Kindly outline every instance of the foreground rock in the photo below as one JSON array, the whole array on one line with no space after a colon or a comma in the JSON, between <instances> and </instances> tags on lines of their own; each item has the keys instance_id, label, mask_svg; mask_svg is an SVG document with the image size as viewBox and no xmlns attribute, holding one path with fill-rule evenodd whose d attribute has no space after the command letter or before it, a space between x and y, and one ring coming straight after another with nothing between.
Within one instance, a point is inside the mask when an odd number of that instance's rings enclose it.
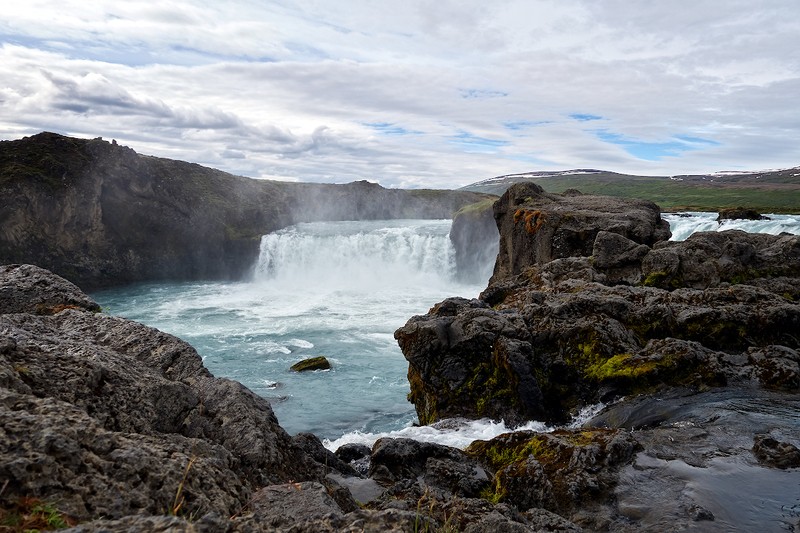
<instances>
[{"instance_id":1,"label":"foreground rock","mask_svg":"<svg viewBox=\"0 0 800 533\"><path fill-rule=\"evenodd\" d=\"M228 279L245 276L258 256L260 236L298 222L335 220L417 218L449 218L461 207L487 197L466 191L392 190L364 181L341 185L278 182L240 177L190 163L140 155L128 148L99 139L75 139L48 132L19 140L0 143L0 263L31 263L50 269L86 289L149 280Z\"/></svg>"},{"instance_id":2,"label":"foreground rock","mask_svg":"<svg viewBox=\"0 0 800 533\"><path fill-rule=\"evenodd\" d=\"M75 532L125 531L130 532L170 531L247 532L421 531L456 526L458 530L493 531L502 526L517 531L533 531L556 524L567 532L576 528L553 513L537 510L522 514L506 503L492 503L481 497L489 485L489 474L480 463L460 450L405 440L381 440L371 449L351 445L336 455L324 448L318 437L305 432L290 438L278 424L268 402L236 382L211 376L192 347L172 336L134 322L97 313L97 304L66 280L32 265L0 266L0 501L0 525L13 524L20 530L72 527Z\"/></svg>"},{"instance_id":3,"label":"foreground rock","mask_svg":"<svg viewBox=\"0 0 800 533\"><path fill-rule=\"evenodd\" d=\"M31 496L59 502L60 511L79 521L97 516L118 517L136 513L160 514L179 510L188 516L215 512L226 517L242 511L256 487L298 479L323 480L325 470L297 447L278 424L267 401L233 381L215 378L206 370L194 349L183 341L134 322L93 313L97 307L68 282L34 266L0 266L0 384L0 414L2 430L0 441L0 478L9 481L1 497L3 502ZM17 298L20 287L37 286L36 309L61 310L51 315L30 314L30 304Z\"/></svg>"}]
</instances>

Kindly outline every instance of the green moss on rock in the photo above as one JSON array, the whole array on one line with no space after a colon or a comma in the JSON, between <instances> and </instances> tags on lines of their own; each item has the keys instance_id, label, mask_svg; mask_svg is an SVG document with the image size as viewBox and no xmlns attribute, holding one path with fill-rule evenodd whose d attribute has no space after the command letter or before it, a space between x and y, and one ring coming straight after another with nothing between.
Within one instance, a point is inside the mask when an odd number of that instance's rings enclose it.
<instances>
[{"instance_id":1,"label":"green moss on rock","mask_svg":"<svg viewBox=\"0 0 800 533\"><path fill-rule=\"evenodd\" d=\"M317 370L326 370L331 368L330 362L323 356L319 356L299 361L301 362L296 363L290 367L291 370L299 372Z\"/></svg>"}]
</instances>

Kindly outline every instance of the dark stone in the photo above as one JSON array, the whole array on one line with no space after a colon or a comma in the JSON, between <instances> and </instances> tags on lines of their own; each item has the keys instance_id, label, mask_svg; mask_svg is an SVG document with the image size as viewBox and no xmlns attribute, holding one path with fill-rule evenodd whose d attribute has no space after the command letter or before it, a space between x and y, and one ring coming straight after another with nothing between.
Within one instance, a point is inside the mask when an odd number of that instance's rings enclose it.
<instances>
[{"instance_id":1,"label":"dark stone","mask_svg":"<svg viewBox=\"0 0 800 533\"><path fill-rule=\"evenodd\" d=\"M377 481L387 484L404 479L413 479L425 473L427 461L432 458L437 459L449 459L455 461L469 461L465 454L457 449L434 443L420 442L403 438L396 439L388 438L380 438L373 447L369 472L369 476Z\"/></svg>"},{"instance_id":2,"label":"dark stone","mask_svg":"<svg viewBox=\"0 0 800 533\"><path fill-rule=\"evenodd\" d=\"M323 356L316 357L305 359L294 364L290 368L291 370L299 372L318 370L327 370L331 368L330 362Z\"/></svg>"},{"instance_id":3,"label":"dark stone","mask_svg":"<svg viewBox=\"0 0 800 533\"><path fill-rule=\"evenodd\" d=\"M371 449L367 446L363 444L353 443L348 443L339 447L334 453L339 459L347 463L350 463L357 460L370 457Z\"/></svg>"},{"instance_id":4,"label":"dark stone","mask_svg":"<svg viewBox=\"0 0 800 533\"><path fill-rule=\"evenodd\" d=\"M95 312L100 311L100 306L85 294L76 286L70 282L43 269L32 265L2 265L0 269L0 314L13 313L32 313L40 315L51 315L67 309L80 309Z\"/></svg>"},{"instance_id":5,"label":"dark stone","mask_svg":"<svg viewBox=\"0 0 800 533\"><path fill-rule=\"evenodd\" d=\"M466 449L466 453L480 462L494 475L491 498L513 504L520 509L543 508L567 517L579 510L584 511L607 501L616 484L616 472L631 462L636 452L641 448L636 439L624 431L594 429L577 432L560 430L551 433L539 433L524 431L501 435L489 441L475 441Z\"/></svg>"},{"instance_id":6,"label":"dark stone","mask_svg":"<svg viewBox=\"0 0 800 533\"><path fill-rule=\"evenodd\" d=\"M656 242L668 239L670 235L668 222L661 220L659 207L648 201L586 195L564 196L545 193L541 187L531 183L520 183L511 186L494 205L494 214L500 234L499 252L492 280L492 284L510 278L522 272L525 268L546 263L554 259L581 256L588 257L592 255L594 242L600 230L617 234L636 243L651 246Z\"/></svg>"},{"instance_id":7,"label":"dark stone","mask_svg":"<svg viewBox=\"0 0 800 533\"><path fill-rule=\"evenodd\" d=\"M759 462L764 465L781 469L794 468L800 467L800 449L792 444L787 442L782 442L766 435L760 435L755 437L752 450Z\"/></svg>"},{"instance_id":8,"label":"dark stone","mask_svg":"<svg viewBox=\"0 0 800 533\"><path fill-rule=\"evenodd\" d=\"M744 220L769 220L769 217L763 216L755 210L741 207L737 207L735 208L726 208L719 211L717 221L741 219Z\"/></svg>"},{"instance_id":9,"label":"dark stone","mask_svg":"<svg viewBox=\"0 0 800 533\"><path fill-rule=\"evenodd\" d=\"M0 395L0 479L9 481L0 495L0 510L31 494L45 501L58 502L59 510L80 521L102 516L114 520L132 514L162 514L178 507L183 513L201 516L211 511L229 517L245 506L256 487L295 479L323 480L325 469L297 447L278 424L268 402L234 381L213 377L202 364L201 358L191 346L172 336L134 322L84 310L92 305L77 305L52 315L40 315L35 312L1 314ZM13 286L18 278L24 291L2 290L3 294L29 294L32 302L91 302L59 277L37 269L27 269L39 280L32 289L25 288L32 275L19 277L20 268L1 269L0 287ZM54 291L61 286L65 292L61 298Z\"/></svg>"},{"instance_id":10,"label":"dark stone","mask_svg":"<svg viewBox=\"0 0 800 533\"><path fill-rule=\"evenodd\" d=\"M343 461L340 457L324 447L321 441L316 435L309 433L302 432L292 437L293 443L311 457L317 462L325 466L328 470L332 470L346 476L360 476L359 472L354 469L348 462Z\"/></svg>"}]
</instances>

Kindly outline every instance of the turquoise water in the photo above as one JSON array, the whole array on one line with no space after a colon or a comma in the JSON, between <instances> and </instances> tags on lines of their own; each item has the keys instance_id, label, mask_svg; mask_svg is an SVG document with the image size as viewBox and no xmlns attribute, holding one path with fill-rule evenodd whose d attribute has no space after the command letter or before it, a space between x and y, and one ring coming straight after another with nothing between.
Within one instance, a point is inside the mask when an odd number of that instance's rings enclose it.
<instances>
[{"instance_id":1,"label":"turquoise water","mask_svg":"<svg viewBox=\"0 0 800 533\"><path fill-rule=\"evenodd\" d=\"M413 407L408 401L407 365L392 334L413 315L424 313L434 304L449 296L475 297L486 285L464 285L455 281L452 248L448 236L450 221L407 220L403 221L313 223L289 228L262 238L261 256L250 281L237 283L181 283L136 285L92 294L107 313L136 320L182 338L196 348L213 374L235 379L270 400L281 424L291 433L308 431L333 440L351 432L373 433L400 430L417 420ZM325 355L334 367L329 371L298 373L288 370L293 363L317 355Z\"/></svg>"},{"instance_id":2,"label":"turquoise water","mask_svg":"<svg viewBox=\"0 0 800 533\"><path fill-rule=\"evenodd\" d=\"M451 221L405 220L300 224L263 237L260 257L250 281L235 283L211 282L136 285L92 294L107 313L133 319L175 335L193 344L213 374L235 379L270 400L281 424L291 433L310 431L337 444L348 442L371 442L380 435L393 434L459 445L475 438L490 438L508 428L485 420L442 432L435 428L411 428L417 417L408 400L407 365L392 334L414 314L423 314L434 304L449 296L476 297L486 284L464 285L455 281L452 250L448 235ZM678 240L685 238L694 230L719 228L712 213L694 213L689 216L666 215ZM731 222L728 226L757 231L800 233L800 217L782 216L773 221ZM288 370L293 363L317 355L327 356L334 367L329 371L297 374Z\"/></svg>"}]
</instances>

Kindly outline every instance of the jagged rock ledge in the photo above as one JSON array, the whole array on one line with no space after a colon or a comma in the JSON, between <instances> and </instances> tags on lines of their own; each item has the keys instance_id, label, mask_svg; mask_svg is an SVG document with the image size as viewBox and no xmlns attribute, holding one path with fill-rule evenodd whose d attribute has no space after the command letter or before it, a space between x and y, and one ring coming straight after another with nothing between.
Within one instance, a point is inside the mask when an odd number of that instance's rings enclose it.
<instances>
[{"instance_id":1,"label":"jagged rock ledge","mask_svg":"<svg viewBox=\"0 0 800 533\"><path fill-rule=\"evenodd\" d=\"M562 196L547 194L534 184L513 185L494 207L501 242L493 279L478 300L448 299L434 306L427 315L414 317L394 334L409 362L410 397L423 424L450 417L491 418L514 424L533 419L554 422L566 422L579 408L604 400L676 386L704 387L730 385L792 391L800 389L798 368L800 339L800 237L744 233L740 231L697 233L684 242L668 242L669 232L654 203L578 195Z\"/></svg>"},{"instance_id":2,"label":"jagged rock ledge","mask_svg":"<svg viewBox=\"0 0 800 533\"><path fill-rule=\"evenodd\" d=\"M523 431L473 443L466 451L489 474L490 484L482 493L489 501L511 503L519 510L543 508L592 531L727 530L746 524L771 524L771 532L799 527L798 515L784 512L795 503L785 495L799 466L800 427L797 423L800 375L800 236L751 235L740 231L696 234L684 242L668 242L669 232L656 204L579 194L553 195L530 183L512 186L493 207L500 238L500 249L491 283L478 299L450 298L434 306L426 315L413 317L394 334L409 364L410 398L423 425L454 417L502 419L511 426L535 419L555 424L567 422L581 408L602 402L616 402L582 427L545 434ZM775 505L759 507L767 491ZM726 498L714 496L724 484ZM731 488L731 477L744 481Z\"/></svg>"}]
</instances>

